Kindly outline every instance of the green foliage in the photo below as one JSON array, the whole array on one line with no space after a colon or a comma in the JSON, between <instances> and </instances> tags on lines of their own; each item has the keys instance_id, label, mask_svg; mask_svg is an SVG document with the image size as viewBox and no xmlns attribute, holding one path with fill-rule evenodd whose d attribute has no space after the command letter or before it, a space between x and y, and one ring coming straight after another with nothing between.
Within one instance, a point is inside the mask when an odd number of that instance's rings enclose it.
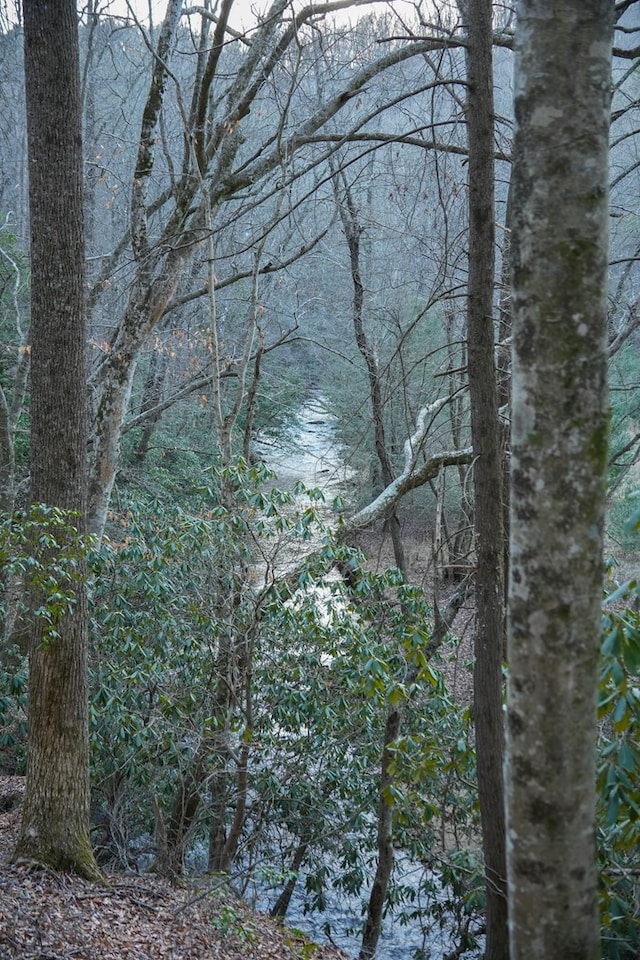
<instances>
[{"instance_id":1,"label":"green foliage","mask_svg":"<svg viewBox=\"0 0 640 960\"><path fill-rule=\"evenodd\" d=\"M76 601L74 587L86 577L83 563L87 548L87 538L77 530L75 523L78 514L41 503L31 505L27 511L16 512L0 521L0 569L2 573L2 591L4 595L11 582L17 579L23 584L32 603L28 615L38 621L41 639L44 644L55 641L59 637L58 629L64 617L72 611Z\"/></svg>"},{"instance_id":2,"label":"green foliage","mask_svg":"<svg viewBox=\"0 0 640 960\"><path fill-rule=\"evenodd\" d=\"M43 504L34 504L24 511L19 511L0 519L0 618L6 633L7 599L11 591L22 594L17 613L26 625L33 624L43 645L56 643L63 618L72 611L76 601L75 588L86 576L84 564L88 541L75 526L77 514ZM0 756L3 768L24 773L26 754L27 661L25 653L15 646L3 648L0 664Z\"/></svg>"},{"instance_id":3,"label":"green foliage","mask_svg":"<svg viewBox=\"0 0 640 960\"><path fill-rule=\"evenodd\" d=\"M611 960L636 957L640 940L640 911L638 899L637 853L640 846L640 644L640 594L637 582L632 580L610 590L604 605L602 654L599 699L600 735L598 762L600 889L604 949Z\"/></svg>"},{"instance_id":4,"label":"green foliage","mask_svg":"<svg viewBox=\"0 0 640 960\"><path fill-rule=\"evenodd\" d=\"M227 519L220 516L193 517L177 509L157 515L143 505L131 504L117 517L112 517L111 531L93 562L96 578L92 601L91 712L94 754L94 773L99 781L115 775L135 778L139 784L147 783L157 770L181 762L181 723L187 726L202 698L193 673L200 675L199 658L204 644L215 641L215 617L210 623L201 591L207 590L206 571L215 573L217 535Z\"/></svg>"},{"instance_id":5,"label":"green foliage","mask_svg":"<svg viewBox=\"0 0 640 960\"><path fill-rule=\"evenodd\" d=\"M316 955L319 948L317 944L309 940L304 931L294 928L289 928L284 932L285 944L292 951L294 955L302 960L309 960Z\"/></svg>"},{"instance_id":6,"label":"green foliage","mask_svg":"<svg viewBox=\"0 0 640 960\"><path fill-rule=\"evenodd\" d=\"M263 487L271 477L263 466L249 467L242 459L224 471L209 471L210 487L201 491L199 513L155 501L129 503L110 518L109 535L92 561L96 578L92 598L91 714L94 775L103 803L112 804L114 789L126 824L125 835L135 836L150 826L150 795L171 802L172 793L204 739L213 735L221 651L231 650L233 672L246 669L247 644L257 631L259 575L254 565L257 561L269 566L268 551L279 551L285 538L306 538L315 521L314 492L301 510L294 509L294 496ZM239 749L249 734L241 703L236 704L226 734ZM255 553L258 543L265 559Z\"/></svg>"},{"instance_id":7,"label":"green foliage","mask_svg":"<svg viewBox=\"0 0 640 960\"><path fill-rule=\"evenodd\" d=\"M210 395L206 387L166 409L154 428L143 464L136 462L143 427L137 427L126 432L122 439L122 457L125 468L120 479L120 485L132 499L152 495L160 504L166 499L177 500L183 508L198 512L202 490L203 476L217 456ZM296 423L296 416L308 390L307 381L298 371L288 356L289 351L275 351L264 358L252 424L252 438L283 437ZM188 335L181 331L174 331L175 343L164 344L163 350L177 362L174 352L183 358L186 369L182 374L185 379L201 368L206 369L210 359L209 348L203 345L201 332ZM243 405L232 433L234 449L242 449L246 412ZM138 370L134 387L134 408L141 404L144 380L149 365L143 363ZM235 391L236 378L229 378Z\"/></svg>"},{"instance_id":8,"label":"green foliage","mask_svg":"<svg viewBox=\"0 0 640 960\"><path fill-rule=\"evenodd\" d=\"M246 520L214 501L213 491L204 491L199 515L152 501L131 503L110 517L109 535L92 561L96 579L92 599L91 713L93 724L94 769L98 782L125 775L132 787L174 779L191 754L210 704L216 646L228 627L231 606L234 628L243 631L254 612L243 596L242 574L248 556Z\"/></svg>"},{"instance_id":9,"label":"green foliage","mask_svg":"<svg viewBox=\"0 0 640 960\"><path fill-rule=\"evenodd\" d=\"M383 730L388 710L403 710L402 734L392 746L391 780L385 799L392 805L398 841L418 859L432 854L434 834L445 817L457 832L471 830L473 757L468 745L468 720L451 701L428 650L430 609L422 592L405 584L396 569L378 575L366 571L361 554L333 542L321 525L318 492L300 489L291 494L271 489L265 471L239 462L221 476L214 470L199 515L149 502L130 505L112 517L108 539L93 560L96 576L92 599L92 743L94 776L103 804L111 804L116 790L125 841L150 828L150 796L170 804L176 786L192 762L202 738L210 735L220 644L251 645L251 662L238 661L238 669L250 669L251 681L228 716L226 736L235 757L248 751L247 813L241 839L242 861L235 865L242 884L250 881L254 862L281 878L288 877L295 848L305 843L304 879L308 909L323 909L330 886L357 894L365 889L373 866ZM308 540L325 545L274 588L264 589L263 576L283 553L294 562L296 544ZM352 571L350 586L327 575L337 564ZM412 896L407 888L396 885L393 895L397 910ZM222 489L233 490L233 512L221 505Z\"/></svg>"},{"instance_id":10,"label":"green foliage","mask_svg":"<svg viewBox=\"0 0 640 960\"><path fill-rule=\"evenodd\" d=\"M393 808L395 841L418 860L432 856L435 830L452 806L469 811L468 788L460 775L463 770L471 783L473 760L460 712L452 702L427 650L429 609L422 591L404 584L396 569L377 574L367 572L358 554L330 543L305 572L307 589L269 611L270 659L258 667L257 686L266 703L254 731L263 779L258 789L263 803L262 819L284 823L288 834L309 844L305 872L307 908L322 911L330 886L358 895L370 879L375 851L380 759L385 721L389 710L401 710L404 718L399 738L390 745L392 760L384 798ZM323 566L337 560L357 571L354 586L338 581L322 581ZM390 893L398 910L411 894L409 888L395 885ZM284 684L281 664L288 655L289 666Z\"/></svg>"},{"instance_id":11,"label":"green foliage","mask_svg":"<svg viewBox=\"0 0 640 960\"><path fill-rule=\"evenodd\" d=\"M247 755L247 807L235 870L242 885L267 868L279 887L290 877L294 851L305 844L304 883L308 909L322 909L331 887L358 895L365 890L374 866L381 752L387 713L402 712L401 734L390 746L389 782L383 798L392 808L396 841L411 857L456 880L446 881L453 901L462 898L464 917L476 907L467 874L433 839L442 832L468 837L474 828L473 766L468 717L451 701L430 650L430 609L422 591L405 583L397 570L369 573L360 554L333 541L321 523L322 495L300 487L290 494L272 488L268 471L239 461L225 471L212 470L197 513L153 500L121 503L100 546L90 547L90 716L94 796L110 834L101 840L104 856L131 865L137 840L152 829L154 799L167 810L202 744L215 740L221 651L234 650L234 693L224 718L230 792L227 818L232 818L239 758ZM5 569L28 576L49 591L41 615L48 630L73 603L73 585L84 544L63 514L40 507L30 516L14 517L10 542L3 542ZM26 670L0 675L0 704L8 736L23 735ZM394 882L388 903L408 916L417 912L413 888ZM205 776L202 791L202 827L197 822L193 840L202 839L210 803ZM432 895L422 918L440 924L442 896ZM311 559L301 563L297 557L302 544L312 544ZM330 575L337 566L350 571L349 584ZM268 576L275 564L282 570L275 587ZM9 738L5 745L19 761L18 745ZM213 749L205 761L213 772L216 761ZM37 562L34 543L44 548ZM238 935L232 916L227 928Z\"/></svg>"},{"instance_id":12,"label":"green foliage","mask_svg":"<svg viewBox=\"0 0 640 960\"><path fill-rule=\"evenodd\" d=\"M250 943L255 941L257 937L255 924L247 919L245 915L233 907L228 905L224 905L211 920L212 925L218 930L223 939L233 938L243 943Z\"/></svg>"},{"instance_id":13,"label":"green foliage","mask_svg":"<svg viewBox=\"0 0 640 960\"><path fill-rule=\"evenodd\" d=\"M5 657L9 665L0 664L0 767L4 772L24 774L26 765L27 707L27 668L25 659L16 648L5 652Z\"/></svg>"}]
</instances>

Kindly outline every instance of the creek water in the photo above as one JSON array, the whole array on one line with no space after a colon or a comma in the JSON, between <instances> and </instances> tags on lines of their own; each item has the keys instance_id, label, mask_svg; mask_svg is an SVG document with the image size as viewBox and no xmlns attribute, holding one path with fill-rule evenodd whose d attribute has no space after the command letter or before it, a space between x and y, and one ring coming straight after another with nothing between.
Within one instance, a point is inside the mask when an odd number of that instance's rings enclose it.
<instances>
[{"instance_id":1,"label":"creek water","mask_svg":"<svg viewBox=\"0 0 640 960\"><path fill-rule=\"evenodd\" d=\"M436 900L442 900L444 892L425 894L421 886L422 868L399 851L396 856L397 879L404 887L414 889L415 900L406 906L406 914L423 912L424 924L418 916L408 920L402 919L400 910L390 911L385 916L381 935L376 952L376 960L441 960L457 949L457 944L445 911L442 925L433 919L427 922L428 908ZM367 902L368 890L357 896L330 889L326 892L326 908L322 911L305 912L304 873L301 874L284 922L291 928L300 929L316 943L332 943L354 957L358 957L365 917L363 904ZM278 893L270 897L267 891L258 889L254 892L256 908L268 913ZM483 953L468 953L455 954L468 960Z\"/></svg>"},{"instance_id":2,"label":"creek water","mask_svg":"<svg viewBox=\"0 0 640 960\"><path fill-rule=\"evenodd\" d=\"M285 439L271 440L267 438L259 440L256 446L256 452L276 474L278 485L285 489L292 489L298 481L310 488L321 489L329 506L333 497L345 494L353 482L354 471L347 466L342 456L342 449L337 437L335 417L329 412L325 398L320 394L314 394L307 398L299 413L295 427Z\"/></svg>"},{"instance_id":3,"label":"creek water","mask_svg":"<svg viewBox=\"0 0 640 960\"><path fill-rule=\"evenodd\" d=\"M298 481L311 488L319 488L325 496L325 508L321 512L328 523L332 518L331 502L336 496L347 497L355 482L355 472L346 465L337 436L336 423L321 395L314 395L308 399L301 410L296 427L285 441L262 441L256 447L258 454L276 474L276 484L285 489L292 489ZM329 889L326 895L326 910L305 912L305 874L301 874L286 916L287 925L302 930L318 943L330 941L356 958L359 953L367 892L357 896ZM376 960L441 960L457 946L452 933L452 923L444 914L440 924L431 921L428 930L418 917L403 923L396 912L389 911L384 921L383 930L376 954ZM413 891L414 900L406 911L427 914L429 908L421 882L423 869L400 851L396 857L395 881ZM269 912L279 892L256 886L249 894L258 909ZM442 901L445 893L435 885L430 897ZM472 953L457 955L471 957Z\"/></svg>"}]
</instances>

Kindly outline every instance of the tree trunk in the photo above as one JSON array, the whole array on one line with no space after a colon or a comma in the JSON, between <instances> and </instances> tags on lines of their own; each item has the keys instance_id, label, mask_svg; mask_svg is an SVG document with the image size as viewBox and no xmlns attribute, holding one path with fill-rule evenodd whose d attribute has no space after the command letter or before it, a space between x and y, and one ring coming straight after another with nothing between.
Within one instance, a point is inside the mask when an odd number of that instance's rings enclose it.
<instances>
[{"instance_id":1,"label":"tree trunk","mask_svg":"<svg viewBox=\"0 0 640 960\"><path fill-rule=\"evenodd\" d=\"M393 468L387 447L384 417L384 405L378 359L365 331L363 319L364 297L364 288L360 266L360 238L362 231L357 210L346 178L343 175L344 196L340 199L338 187L338 174L333 172L334 191L349 252L351 273L353 288L353 321L356 343L366 365L369 385L376 451L381 473L382 484L385 489L394 481ZM402 573L406 575L406 561L401 526L395 505L384 520L391 534L395 564Z\"/></svg>"},{"instance_id":2,"label":"tree trunk","mask_svg":"<svg viewBox=\"0 0 640 960\"><path fill-rule=\"evenodd\" d=\"M149 334L156 326L177 286L187 254L183 249L167 255L164 274L155 281L145 276L139 278L132 287L126 312L110 350L97 372L93 386L97 395L96 409L94 415L88 488L88 525L91 532L100 538L104 534L109 503L119 463L123 423L129 407L134 377L141 350Z\"/></svg>"},{"instance_id":3,"label":"tree trunk","mask_svg":"<svg viewBox=\"0 0 640 960\"><path fill-rule=\"evenodd\" d=\"M602 546L609 419L606 374L608 227L608 141L613 3L609 0L557 0L552 11L546 0L521 0L519 10L516 66L513 267L514 326L511 538L507 784L508 808L510 929L513 960L595 960L600 956L595 839L595 785L596 703L602 581Z\"/></svg>"},{"instance_id":4,"label":"tree trunk","mask_svg":"<svg viewBox=\"0 0 640 960\"><path fill-rule=\"evenodd\" d=\"M374 957L381 932L383 911L394 862L393 829L393 809L391 799L388 794L392 779L389 768L392 760L391 746L399 734L402 714L400 708L391 708L387 716L385 727L381 766L378 815L377 844L378 861L368 905L366 922L358 960L370 960Z\"/></svg>"},{"instance_id":5,"label":"tree trunk","mask_svg":"<svg viewBox=\"0 0 640 960\"><path fill-rule=\"evenodd\" d=\"M508 414L511 404L511 340L513 324L511 285L511 248L512 220L512 187L510 179L505 214L504 235L501 246L501 269L499 303L498 344L496 352L497 380L497 401L500 412L500 424L502 451L502 466L503 486L502 490L503 506L504 567L505 606L507 601L510 560L509 556L510 518L510 469L511 423ZM504 659L507 659L505 631L505 642Z\"/></svg>"},{"instance_id":6,"label":"tree trunk","mask_svg":"<svg viewBox=\"0 0 640 960\"><path fill-rule=\"evenodd\" d=\"M26 97L29 148L31 251L31 501L79 513L68 521L83 531L86 496L87 411L86 402L81 116L79 92L77 13L74 0L26 0L24 7ZM71 870L91 879L100 876L89 842L89 771L87 683L87 612L84 559L76 555L79 575L60 587L75 594L73 609L56 624L57 634L43 638L42 619L34 616L30 648L29 708L29 759L21 830L14 856L60 870ZM44 563L59 556L37 544L35 548ZM67 525L61 536L68 547L78 536Z\"/></svg>"},{"instance_id":7,"label":"tree trunk","mask_svg":"<svg viewBox=\"0 0 640 960\"><path fill-rule=\"evenodd\" d=\"M298 880L298 872L304 861L308 849L310 845L310 840L306 838L302 838L296 848L286 883L270 912L271 917L284 921L292 897Z\"/></svg>"},{"instance_id":8,"label":"tree trunk","mask_svg":"<svg viewBox=\"0 0 640 960\"><path fill-rule=\"evenodd\" d=\"M142 400L140 410L141 414L149 414L143 425L133 458L133 465L138 468L143 467L149 448L151 438L161 416L161 409L159 408L162 398L168 365L168 353L160 346L151 353L148 371L144 383Z\"/></svg>"},{"instance_id":9,"label":"tree trunk","mask_svg":"<svg viewBox=\"0 0 640 960\"><path fill-rule=\"evenodd\" d=\"M466 424L466 397L460 392L467 377L467 351L465 342L461 343L459 353L456 342L461 338L456 328L456 317L453 311L448 310L445 316L448 362L451 371L449 375L451 402L449 409L449 414L453 443L456 447L462 442ZM458 467L458 477L460 489L460 512L455 531L449 537L450 564L442 570L446 579L460 580L465 576L470 566L470 556L473 551L473 506L467 494L469 471L468 465L461 463Z\"/></svg>"},{"instance_id":10,"label":"tree trunk","mask_svg":"<svg viewBox=\"0 0 640 960\"><path fill-rule=\"evenodd\" d=\"M502 661L505 631L504 616L502 466L497 397L493 311L495 261L494 158L492 55L492 0L471 0L466 4L468 29L467 66L469 87L466 107L469 151L469 267L468 290L468 366L474 470L474 521L476 554L475 595L476 614L475 629L474 702L478 783L486 882L487 922L486 956L492 960L508 958L505 831L503 775L504 737L502 713Z\"/></svg>"},{"instance_id":11,"label":"tree trunk","mask_svg":"<svg viewBox=\"0 0 640 960\"><path fill-rule=\"evenodd\" d=\"M241 827L234 821L231 837L227 831L231 755L229 732L231 711L239 692L240 685L251 665L242 663L242 646L245 638L236 636L233 621L234 598L223 615L229 620L227 634L220 637L214 672L215 684L210 708L209 729L201 738L189 768L178 786L166 832L166 846L156 866L159 872L172 876L181 875L186 844L196 822L204 793L209 790L211 797L208 814L210 824L208 870L219 872L229 871ZM244 816L244 798L241 793L238 799L241 807L236 810L238 817ZM239 777L243 782L246 774L240 766ZM246 783L241 782L240 789L246 791Z\"/></svg>"},{"instance_id":12,"label":"tree trunk","mask_svg":"<svg viewBox=\"0 0 640 960\"><path fill-rule=\"evenodd\" d=\"M382 928L383 913L395 859L393 836L393 808L390 790L393 785L393 776L391 770L394 742L398 739L409 702L388 709L385 724L380 769L377 827L377 864L368 904L366 921L358 960L371 960L375 955ZM430 641L424 651L427 660L434 655L446 637L459 610L466 597L467 592L464 586L452 596L444 611L440 611L436 606L434 627ZM410 688L416 683L419 673L418 667L411 665L405 677L405 685Z\"/></svg>"}]
</instances>

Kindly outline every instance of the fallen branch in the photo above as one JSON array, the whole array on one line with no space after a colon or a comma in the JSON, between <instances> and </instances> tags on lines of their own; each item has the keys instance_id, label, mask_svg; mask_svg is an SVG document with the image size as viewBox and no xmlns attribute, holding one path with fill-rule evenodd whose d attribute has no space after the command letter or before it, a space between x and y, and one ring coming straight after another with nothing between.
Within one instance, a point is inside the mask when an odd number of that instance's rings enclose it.
<instances>
[{"instance_id":1,"label":"fallen branch","mask_svg":"<svg viewBox=\"0 0 640 960\"><path fill-rule=\"evenodd\" d=\"M423 485L437 476L441 467L470 463L473 455L471 447L437 453L418 463L426 435L434 417L451 399L447 396L420 410L415 433L405 441L404 449L405 459L403 470L371 503L343 522L336 532L336 537L339 542L345 542L353 535L389 513L406 493Z\"/></svg>"},{"instance_id":2,"label":"fallen branch","mask_svg":"<svg viewBox=\"0 0 640 960\"><path fill-rule=\"evenodd\" d=\"M354 535L390 513L406 493L423 485L438 475L442 467L470 463L473 458L472 448L440 452L421 460L425 440L434 418L451 398L447 397L436 401L420 411L415 432L404 443L405 460L403 470L372 502L348 518L342 520L330 531L338 544L347 544ZM277 570L274 564L268 562L264 582L258 592L256 603L256 609L261 607L275 585L288 585L295 590L299 576L308 563L321 555L325 549L324 545L311 550L295 562L286 564L286 568Z\"/></svg>"}]
</instances>

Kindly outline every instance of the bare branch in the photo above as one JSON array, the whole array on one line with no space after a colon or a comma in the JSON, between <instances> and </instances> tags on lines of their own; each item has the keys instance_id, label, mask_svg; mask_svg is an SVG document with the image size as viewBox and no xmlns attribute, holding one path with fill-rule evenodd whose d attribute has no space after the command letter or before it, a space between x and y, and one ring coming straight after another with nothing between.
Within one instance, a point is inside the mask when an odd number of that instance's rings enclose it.
<instances>
[{"instance_id":1,"label":"bare branch","mask_svg":"<svg viewBox=\"0 0 640 960\"><path fill-rule=\"evenodd\" d=\"M442 467L472 462L472 447L432 455L418 465L419 456L432 420L452 398L446 397L438 400L421 410L414 434L405 441L405 461L402 473L388 485L375 500L341 524L337 532L337 538L343 542L378 519L386 516L406 493L423 485L436 476Z\"/></svg>"},{"instance_id":2,"label":"bare branch","mask_svg":"<svg viewBox=\"0 0 640 960\"><path fill-rule=\"evenodd\" d=\"M196 392L206 389L212 385L213 373L202 375L191 380L180 389L164 400L127 421L122 428L123 434L142 425L150 419L158 418L164 412L175 404ZM278 339L266 346L261 345L259 348L261 356L274 350L286 343L291 342L293 334L297 331L297 325L285 331ZM233 365L229 365L218 374L222 378L238 377L238 372ZM255 360L257 355L257 350L250 359Z\"/></svg>"},{"instance_id":3,"label":"bare branch","mask_svg":"<svg viewBox=\"0 0 640 960\"><path fill-rule=\"evenodd\" d=\"M146 187L153 168L153 153L152 148L163 99L165 82L167 77L166 59L179 22L182 6L182 0L170 0L162 27L154 60L151 82L143 114L137 158L132 187L131 210L131 233L133 250L137 258L142 258L148 253L146 199Z\"/></svg>"}]
</instances>

